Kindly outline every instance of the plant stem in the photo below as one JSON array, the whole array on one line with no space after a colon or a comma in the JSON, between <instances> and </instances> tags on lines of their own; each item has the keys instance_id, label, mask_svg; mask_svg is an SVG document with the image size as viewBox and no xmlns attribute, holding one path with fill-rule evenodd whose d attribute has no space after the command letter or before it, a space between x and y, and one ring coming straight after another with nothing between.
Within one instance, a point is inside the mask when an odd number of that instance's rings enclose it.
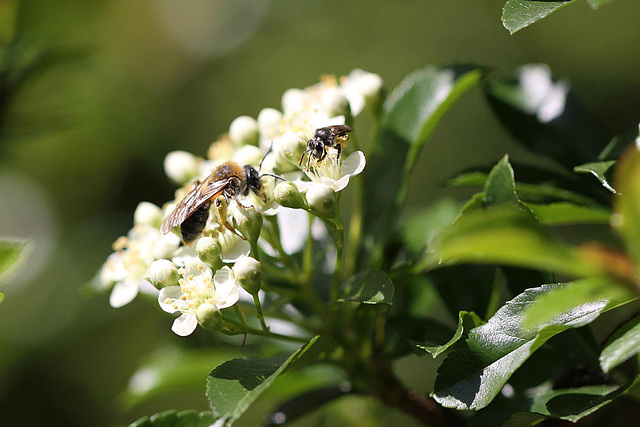
<instances>
[{"instance_id":1,"label":"plant stem","mask_svg":"<svg viewBox=\"0 0 640 427\"><path fill-rule=\"evenodd\" d=\"M252 294L256 310L256 313L261 325L263 331L268 332L269 332L269 329L266 324L264 318L263 312L262 310L260 301L257 293L253 295Z\"/></svg>"}]
</instances>

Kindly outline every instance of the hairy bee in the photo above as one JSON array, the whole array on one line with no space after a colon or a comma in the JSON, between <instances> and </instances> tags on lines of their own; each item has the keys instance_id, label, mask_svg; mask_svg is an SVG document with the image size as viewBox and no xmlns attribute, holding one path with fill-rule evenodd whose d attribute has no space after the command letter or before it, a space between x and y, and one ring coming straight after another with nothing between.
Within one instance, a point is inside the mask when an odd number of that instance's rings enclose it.
<instances>
[{"instance_id":1,"label":"hairy bee","mask_svg":"<svg viewBox=\"0 0 640 427\"><path fill-rule=\"evenodd\" d=\"M337 151L337 158L341 156L342 147L347 145L349 139L348 132L352 132L353 130L350 126L344 125L335 125L316 129L312 138L307 143L307 148L303 153L298 164L301 165L304 158L305 154L309 153L306 164L306 168L308 171L311 158L313 158L318 162L322 161L327 155L327 147L334 147Z\"/></svg>"},{"instance_id":2,"label":"hairy bee","mask_svg":"<svg viewBox=\"0 0 640 427\"><path fill-rule=\"evenodd\" d=\"M161 226L162 233L166 234L180 224L183 244L189 245L195 241L201 234L205 227L211 205L213 202L220 223L233 232L239 235L235 229L227 220L227 208L230 201L235 200L241 206L249 209L253 206L244 206L237 199L239 195L247 196L250 190L261 196L262 186L260 176L256 169L250 165L241 166L236 162L228 161L215 168L208 177L201 182L195 180L193 189L176 205L174 209L164 220Z\"/></svg>"}]
</instances>

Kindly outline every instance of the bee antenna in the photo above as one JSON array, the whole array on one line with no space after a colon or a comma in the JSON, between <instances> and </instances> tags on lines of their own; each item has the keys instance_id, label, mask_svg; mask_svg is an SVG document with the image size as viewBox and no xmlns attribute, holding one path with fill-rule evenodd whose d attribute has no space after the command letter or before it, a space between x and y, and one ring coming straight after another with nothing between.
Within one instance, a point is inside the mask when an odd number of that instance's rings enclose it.
<instances>
[{"instance_id":1,"label":"bee antenna","mask_svg":"<svg viewBox=\"0 0 640 427\"><path fill-rule=\"evenodd\" d=\"M260 178L264 176L270 176L275 178L280 179L284 181L287 181L286 178L282 177L281 176L269 173L264 173L260 175Z\"/></svg>"},{"instance_id":2,"label":"bee antenna","mask_svg":"<svg viewBox=\"0 0 640 427\"><path fill-rule=\"evenodd\" d=\"M263 163L268 155L269 154L270 154L273 148L273 142L272 140L268 149L261 160L259 164L259 170L263 169L262 168Z\"/></svg>"}]
</instances>

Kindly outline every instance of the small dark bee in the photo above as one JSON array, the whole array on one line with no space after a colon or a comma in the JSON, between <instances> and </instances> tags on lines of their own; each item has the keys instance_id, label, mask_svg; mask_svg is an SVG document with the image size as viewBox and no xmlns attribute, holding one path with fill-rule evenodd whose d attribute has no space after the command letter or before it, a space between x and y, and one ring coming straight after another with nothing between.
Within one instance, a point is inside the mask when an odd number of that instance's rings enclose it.
<instances>
[{"instance_id":1,"label":"small dark bee","mask_svg":"<svg viewBox=\"0 0 640 427\"><path fill-rule=\"evenodd\" d=\"M231 231L243 238L227 220L227 209L230 201L235 200L241 206L245 208L252 208L252 206L244 206L237 199L239 195L247 196L251 190L257 195L262 196L262 184L260 175L255 168L249 165L241 166L236 162L228 161L215 168L208 177L201 182L195 180L193 189L178 203L174 209L164 220L161 226L162 233L166 234L180 224L183 244L189 245L195 241L201 234L205 227L211 205L213 203L221 224Z\"/></svg>"},{"instance_id":2,"label":"small dark bee","mask_svg":"<svg viewBox=\"0 0 640 427\"><path fill-rule=\"evenodd\" d=\"M310 153L307 159L306 168L308 171L311 158L313 158L318 162L322 161L327 155L327 147L335 147L337 151L337 160L341 156L342 146L346 146L349 140L348 132L353 132L352 128L346 125L335 125L316 129L312 138L307 143L307 148L302 155L298 164L301 165L304 158L305 154Z\"/></svg>"}]
</instances>

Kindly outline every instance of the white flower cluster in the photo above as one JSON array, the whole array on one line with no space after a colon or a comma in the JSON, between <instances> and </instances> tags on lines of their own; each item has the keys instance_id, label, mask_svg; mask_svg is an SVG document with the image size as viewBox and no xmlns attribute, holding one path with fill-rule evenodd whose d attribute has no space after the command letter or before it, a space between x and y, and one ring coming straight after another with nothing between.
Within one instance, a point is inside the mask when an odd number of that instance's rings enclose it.
<instances>
[{"instance_id":1,"label":"white flower cluster","mask_svg":"<svg viewBox=\"0 0 640 427\"><path fill-rule=\"evenodd\" d=\"M164 167L168 178L182 187L175 192L175 199L161 208L147 202L141 202L134 214L134 226L125 237L119 238L114 244L115 252L108 257L99 275L102 287L111 291L110 305L120 307L132 301L140 292L157 296L161 308L169 313L182 313L173 323L172 330L179 335L190 335L199 324L209 327L220 322L220 310L238 302L241 286L256 294L260 284L246 285L246 279L236 280L235 265L242 266L241 277L262 277L246 271L248 267L259 269L260 263L248 255L257 247L263 215L285 215L280 206L305 209L322 217L331 217L335 194L346 187L351 177L361 172L366 164L364 154L358 150L345 157L331 150L322 161L313 161L308 169L299 165L308 141L319 127L342 125L368 107L375 108L381 98L382 82L379 76L358 69L343 78L325 77L320 83L302 90L290 88L282 97L282 112L272 108L263 109L256 119L246 116L239 117L232 122L228 132L210 145L205 159L183 151L170 152L165 158ZM250 165L259 170L264 195L252 192L228 204L226 223L234 225L235 233L221 225L216 209L212 208L201 237L191 246L182 245L177 231L161 234L160 227L163 220L192 188L194 179L204 180L218 165L231 160L241 165ZM286 177L286 181L278 183L278 179L265 173ZM289 231L281 227L281 237Z\"/></svg>"}]
</instances>

